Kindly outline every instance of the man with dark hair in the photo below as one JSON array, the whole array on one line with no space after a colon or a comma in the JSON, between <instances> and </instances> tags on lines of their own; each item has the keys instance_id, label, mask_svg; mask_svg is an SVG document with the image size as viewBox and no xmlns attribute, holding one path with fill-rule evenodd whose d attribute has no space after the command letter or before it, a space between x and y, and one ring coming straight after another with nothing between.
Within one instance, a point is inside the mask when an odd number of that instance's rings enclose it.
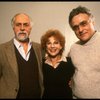
<instances>
[{"instance_id":1,"label":"man with dark hair","mask_svg":"<svg viewBox=\"0 0 100 100\"><path fill-rule=\"evenodd\" d=\"M100 32L97 32L95 28L94 22L94 18L92 14L89 9L85 8L87 7L78 6L78 7L74 9L70 12L69 19L69 23L72 29L75 33L78 39L80 40L76 42L76 43L72 45L70 52L70 56L73 63L75 67L75 71L74 75L72 79L72 86L73 94L74 98L81 98L85 99L87 98L89 99L100 98Z\"/></svg>"}]
</instances>

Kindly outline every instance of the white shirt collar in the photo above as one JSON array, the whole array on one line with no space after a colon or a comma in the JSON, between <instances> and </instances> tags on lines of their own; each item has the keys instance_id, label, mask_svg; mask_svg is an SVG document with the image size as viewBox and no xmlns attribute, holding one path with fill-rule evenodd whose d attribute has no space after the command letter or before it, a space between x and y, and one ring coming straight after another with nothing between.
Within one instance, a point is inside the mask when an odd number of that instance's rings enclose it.
<instances>
[{"instance_id":1,"label":"white shirt collar","mask_svg":"<svg viewBox=\"0 0 100 100\"><path fill-rule=\"evenodd\" d=\"M14 39L13 42L14 40L14 45L18 48L20 48L22 46L18 41L18 39L17 41L15 37ZM32 43L31 39L30 38L29 41L28 45L30 45L31 47Z\"/></svg>"},{"instance_id":2,"label":"white shirt collar","mask_svg":"<svg viewBox=\"0 0 100 100\"><path fill-rule=\"evenodd\" d=\"M25 55L24 49L23 51L23 47L14 37L14 41L13 39L14 43L14 45L15 45L19 52L26 61L28 61L30 54L30 50L32 46L32 44L31 40L29 40L27 53Z\"/></svg>"},{"instance_id":3,"label":"white shirt collar","mask_svg":"<svg viewBox=\"0 0 100 100\"><path fill-rule=\"evenodd\" d=\"M49 65L54 67L54 68L58 68L57 67L60 63L62 61L67 62L67 60L65 56L62 56L60 60L54 65L56 66L53 66L50 60L48 59L46 59L45 63Z\"/></svg>"},{"instance_id":4,"label":"white shirt collar","mask_svg":"<svg viewBox=\"0 0 100 100\"><path fill-rule=\"evenodd\" d=\"M60 60L57 62L60 63L62 61L67 62L67 60L65 56L62 56ZM46 59L45 62L46 63L51 65L51 61L48 59ZM48 58L48 57L47 56L47 58Z\"/></svg>"}]
</instances>

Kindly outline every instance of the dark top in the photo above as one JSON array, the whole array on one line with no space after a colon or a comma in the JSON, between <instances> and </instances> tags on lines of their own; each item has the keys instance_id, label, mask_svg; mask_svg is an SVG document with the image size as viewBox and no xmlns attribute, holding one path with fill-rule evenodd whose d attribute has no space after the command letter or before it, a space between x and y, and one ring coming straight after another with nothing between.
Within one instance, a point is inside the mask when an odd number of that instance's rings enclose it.
<instances>
[{"instance_id":1,"label":"dark top","mask_svg":"<svg viewBox=\"0 0 100 100\"><path fill-rule=\"evenodd\" d=\"M70 58L67 58L67 62L61 61L57 68L54 68L49 65L44 63L44 59L43 62L43 67L44 83L44 89L45 87L44 91L43 98L49 98L47 99L52 98L52 99L55 98L72 98L72 91L70 87L69 86L69 82L74 72L74 68L71 62Z\"/></svg>"},{"instance_id":2,"label":"dark top","mask_svg":"<svg viewBox=\"0 0 100 100\"><path fill-rule=\"evenodd\" d=\"M36 56L34 51L32 47L30 50L30 56L28 61L24 60L22 56L20 54L16 48L15 46L15 50L17 59L18 66L19 76L19 89L18 93L17 98L18 99L22 98L21 99L40 98L40 91L41 93L40 89L38 75L38 69L37 65L38 67Z\"/></svg>"}]
</instances>

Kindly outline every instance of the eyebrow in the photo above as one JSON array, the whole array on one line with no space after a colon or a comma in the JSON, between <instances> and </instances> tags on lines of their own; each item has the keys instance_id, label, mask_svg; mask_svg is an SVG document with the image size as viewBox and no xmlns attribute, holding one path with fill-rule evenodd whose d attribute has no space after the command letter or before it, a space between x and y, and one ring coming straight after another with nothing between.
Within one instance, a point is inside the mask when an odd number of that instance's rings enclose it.
<instances>
[{"instance_id":1,"label":"eyebrow","mask_svg":"<svg viewBox=\"0 0 100 100\"><path fill-rule=\"evenodd\" d=\"M85 25L91 20L87 19L89 20L84 20L82 21L77 25L72 26L73 29L77 28L81 25Z\"/></svg>"}]
</instances>

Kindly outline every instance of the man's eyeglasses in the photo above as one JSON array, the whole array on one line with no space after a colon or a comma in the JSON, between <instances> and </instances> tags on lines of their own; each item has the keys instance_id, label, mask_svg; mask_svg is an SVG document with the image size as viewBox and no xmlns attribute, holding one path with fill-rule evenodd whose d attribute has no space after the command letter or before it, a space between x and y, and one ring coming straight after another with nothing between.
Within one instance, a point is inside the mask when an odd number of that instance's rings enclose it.
<instances>
[{"instance_id":1,"label":"man's eyeglasses","mask_svg":"<svg viewBox=\"0 0 100 100\"><path fill-rule=\"evenodd\" d=\"M90 22L92 20L88 19L90 20L80 22L79 25L76 25L72 26L72 29L75 31L79 30L79 27L83 27L87 26Z\"/></svg>"}]
</instances>

